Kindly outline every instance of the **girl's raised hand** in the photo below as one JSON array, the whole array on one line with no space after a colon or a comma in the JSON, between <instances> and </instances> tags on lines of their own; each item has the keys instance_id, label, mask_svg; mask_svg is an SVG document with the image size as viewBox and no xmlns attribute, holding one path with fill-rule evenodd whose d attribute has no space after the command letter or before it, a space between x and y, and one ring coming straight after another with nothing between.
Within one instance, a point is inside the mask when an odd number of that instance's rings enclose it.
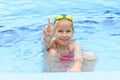
<instances>
[{"instance_id":1,"label":"girl's raised hand","mask_svg":"<svg viewBox=\"0 0 120 80\"><path fill-rule=\"evenodd\" d=\"M50 24L50 18L48 18L48 25L46 25L46 26L43 30L43 34L46 36L44 37L48 37L52 38L54 30L53 32L53 29Z\"/></svg>"}]
</instances>

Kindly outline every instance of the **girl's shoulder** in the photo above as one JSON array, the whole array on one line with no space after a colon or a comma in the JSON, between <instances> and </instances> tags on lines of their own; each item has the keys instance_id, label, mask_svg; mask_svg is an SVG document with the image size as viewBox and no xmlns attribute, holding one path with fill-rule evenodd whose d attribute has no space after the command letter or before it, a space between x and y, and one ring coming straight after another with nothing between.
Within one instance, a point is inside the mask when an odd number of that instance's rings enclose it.
<instances>
[{"instance_id":1,"label":"girl's shoulder","mask_svg":"<svg viewBox=\"0 0 120 80\"><path fill-rule=\"evenodd\" d=\"M76 49L80 49L78 50L82 49L82 48L81 44L80 44L76 42L71 42L70 49L71 51L75 51Z\"/></svg>"},{"instance_id":2,"label":"girl's shoulder","mask_svg":"<svg viewBox=\"0 0 120 80\"><path fill-rule=\"evenodd\" d=\"M71 46L72 45L75 47L79 46L80 48L81 46L81 44L77 42L71 42Z\"/></svg>"}]
</instances>

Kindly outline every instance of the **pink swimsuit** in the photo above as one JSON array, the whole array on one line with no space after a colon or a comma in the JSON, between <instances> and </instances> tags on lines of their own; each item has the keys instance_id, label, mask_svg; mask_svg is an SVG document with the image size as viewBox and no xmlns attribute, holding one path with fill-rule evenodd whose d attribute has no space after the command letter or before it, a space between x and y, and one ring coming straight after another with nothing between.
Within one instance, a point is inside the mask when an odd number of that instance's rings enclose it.
<instances>
[{"instance_id":1,"label":"pink swimsuit","mask_svg":"<svg viewBox=\"0 0 120 80\"><path fill-rule=\"evenodd\" d=\"M70 51L67 55L60 55L59 59L60 59L62 66L62 70L65 71L66 71L67 67L70 63L72 60L73 62L74 56Z\"/></svg>"},{"instance_id":2,"label":"pink swimsuit","mask_svg":"<svg viewBox=\"0 0 120 80\"><path fill-rule=\"evenodd\" d=\"M66 54L60 54L59 58L62 65L62 70L65 71L66 71L67 68L70 63L70 62L74 60L74 54L70 51L70 47L68 45L68 54L64 53ZM56 44L56 50L57 48L57 42Z\"/></svg>"}]
</instances>

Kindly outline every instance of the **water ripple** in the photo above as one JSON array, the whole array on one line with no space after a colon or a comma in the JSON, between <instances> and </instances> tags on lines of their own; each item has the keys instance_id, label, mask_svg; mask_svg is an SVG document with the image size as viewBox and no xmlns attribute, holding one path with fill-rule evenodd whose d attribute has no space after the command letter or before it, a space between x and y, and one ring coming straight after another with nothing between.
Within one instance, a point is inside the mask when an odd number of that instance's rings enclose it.
<instances>
[{"instance_id":1,"label":"water ripple","mask_svg":"<svg viewBox=\"0 0 120 80\"><path fill-rule=\"evenodd\" d=\"M0 34L0 47L9 47L16 43L17 42L21 41L22 40L21 36L19 36L15 30L4 30L6 31L1 31Z\"/></svg>"},{"instance_id":2,"label":"water ripple","mask_svg":"<svg viewBox=\"0 0 120 80\"><path fill-rule=\"evenodd\" d=\"M93 20L85 20L83 21L76 21L76 23L85 24L83 23L87 24L86 23L94 24L98 24L98 22Z\"/></svg>"},{"instance_id":3,"label":"water ripple","mask_svg":"<svg viewBox=\"0 0 120 80\"><path fill-rule=\"evenodd\" d=\"M5 26L0 25L0 29L1 28Z\"/></svg>"},{"instance_id":4,"label":"water ripple","mask_svg":"<svg viewBox=\"0 0 120 80\"><path fill-rule=\"evenodd\" d=\"M120 36L120 34L110 34L110 36Z\"/></svg>"},{"instance_id":5,"label":"water ripple","mask_svg":"<svg viewBox=\"0 0 120 80\"><path fill-rule=\"evenodd\" d=\"M119 15L120 15L120 12L117 12L114 14Z\"/></svg>"},{"instance_id":6,"label":"water ripple","mask_svg":"<svg viewBox=\"0 0 120 80\"><path fill-rule=\"evenodd\" d=\"M23 31L35 31L33 32L41 31L45 25L46 24L40 25L35 26L37 25L35 24L31 25L28 25L21 27L18 28L18 30Z\"/></svg>"}]
</instances>

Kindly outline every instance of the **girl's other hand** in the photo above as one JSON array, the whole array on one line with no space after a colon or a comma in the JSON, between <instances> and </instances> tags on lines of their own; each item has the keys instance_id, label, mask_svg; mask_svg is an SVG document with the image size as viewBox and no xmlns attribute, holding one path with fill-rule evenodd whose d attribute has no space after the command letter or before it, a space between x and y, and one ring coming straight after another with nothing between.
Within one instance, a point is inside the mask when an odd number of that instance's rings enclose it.
<instances>
[{"instance_id":1,"label":"girl's other hand","mask_svg":"<svg viewBox=\"0 0 120 80\"><path fill-rule=\"evenodd\" d=\"M67 70L67 72L81 72L80 68L69 68L71 69Z\"/></svg>"}]
</instances>

